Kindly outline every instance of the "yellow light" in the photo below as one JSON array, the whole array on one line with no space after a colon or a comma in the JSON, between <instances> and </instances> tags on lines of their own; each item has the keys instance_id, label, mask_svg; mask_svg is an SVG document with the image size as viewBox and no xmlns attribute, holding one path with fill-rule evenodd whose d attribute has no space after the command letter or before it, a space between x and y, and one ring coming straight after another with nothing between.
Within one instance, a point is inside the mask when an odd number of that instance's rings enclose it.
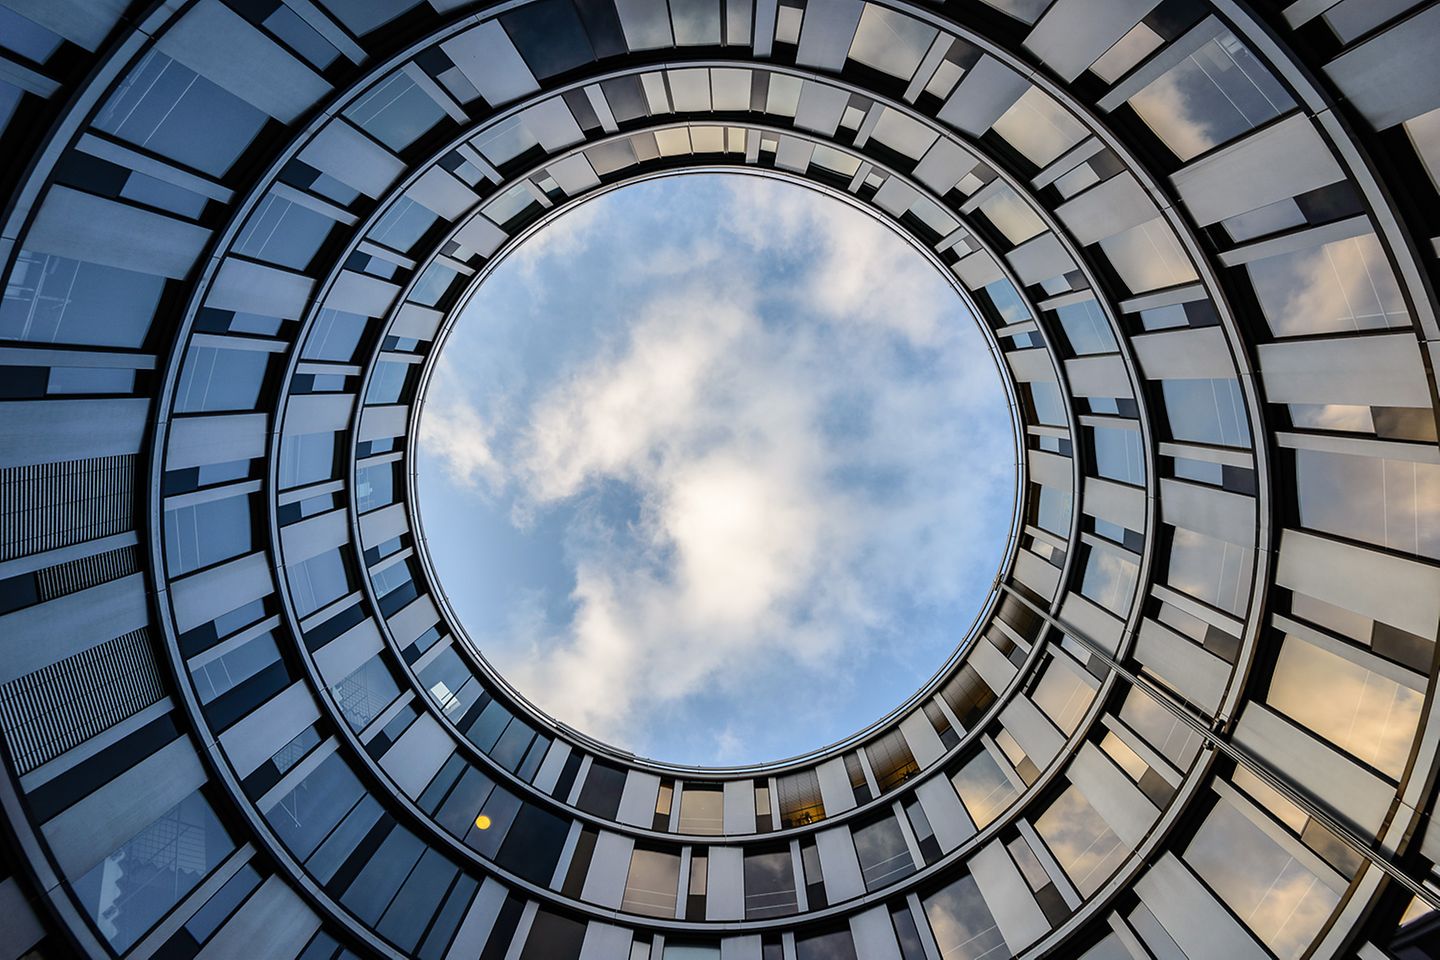
<instances>
[{"instance_id":1,"label":"yellow light","mask_svg":"<svg viewBox=\"0 0 1440 960\"><path fill-rule=\"evenodd\" d=\"M480 830L486 830L490 828L492 822L490 816L481 813L475 820L475 827Z\"/></svg>"}]
</instances>

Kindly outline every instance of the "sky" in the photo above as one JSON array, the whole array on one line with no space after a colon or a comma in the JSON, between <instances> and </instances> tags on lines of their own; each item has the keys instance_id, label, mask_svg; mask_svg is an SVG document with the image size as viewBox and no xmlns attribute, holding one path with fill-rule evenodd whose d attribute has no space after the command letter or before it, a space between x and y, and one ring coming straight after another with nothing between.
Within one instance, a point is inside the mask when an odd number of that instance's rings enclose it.
<instances>
[{"instance_id":1,"label":"sky","mask_svg":"<svg viewBox=\"0 0 1440 960\"><path fill-rule=\"evenodd\" d=\"M676 763L727 765L782 759L825 746L878 720L916 691L951 656L989 592L1005 548L1014 496L1013 435L1005 395L982 332L939 270L885 225L842 202L796 184L737 174L689 174L629 185L584 203L537 231L484 280L443 346L420 417L417 500L435 569L462 624L485 657L535 705L580 731L643 756Z\"/></svg>"}]
</instances>

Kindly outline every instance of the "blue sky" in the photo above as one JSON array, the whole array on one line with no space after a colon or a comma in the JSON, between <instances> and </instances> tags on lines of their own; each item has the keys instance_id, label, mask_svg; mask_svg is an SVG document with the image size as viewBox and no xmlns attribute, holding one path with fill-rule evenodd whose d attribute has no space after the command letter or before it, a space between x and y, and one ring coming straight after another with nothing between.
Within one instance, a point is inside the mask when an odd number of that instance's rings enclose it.
<instances>
[{"instance_id":1,"label":"blue sky","mask_svg":"<svg viewBox=\"0 0 1440 960\"><path fill-rule=\"evenodd\" d=\"M981 333L945 279L907 243L865 213L803 187L750 176L696 173L633 185L589 201L536 233L485 280L443 348L421 418L418 497L432 556L451 603L483 654L528 698L564 722L625 749L672 762L730 764L781 759L845 737L896 707L946 660L984 600L1004 548L1014 483L1011 429L1004 394Z\"/></svg>"}]
</instances>

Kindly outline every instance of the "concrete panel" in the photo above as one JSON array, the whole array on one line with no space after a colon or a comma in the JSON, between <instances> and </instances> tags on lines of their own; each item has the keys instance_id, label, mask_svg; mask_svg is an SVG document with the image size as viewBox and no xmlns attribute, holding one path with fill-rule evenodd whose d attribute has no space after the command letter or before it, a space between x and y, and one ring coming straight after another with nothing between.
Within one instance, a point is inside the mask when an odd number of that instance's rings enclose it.
<instances>
[{"instance_id":1,"label":"concrete panel","mask_svg":"<svg viewBox=\"0 0 1440 960\"><path fill-rule=\"evenodd\" d=\"M1435 638L1440 621L1440 568L1402 557L1296 530L1282 531L1276 575L1277 584L1427 638Z\"/></svg>"},{"instance_id":2,"label":"concrete panel","mask_svg":"<svg viewBox=\"0 0 1440 960\"><path fill-rule=\"evenodd\" d=\"M170 590L177 630L182 633L212 620L247 603L275 592L269 563L264 553L254 553L206 570L172 584Z\"/></svg>"},{"instance_id":3,"label":"concrete panel","mask_svg":"<svg viewBox=\"0 0 1440 960\"><path fill-rule=\"evenodd\" d=\"M1236 919L1220 905L1206 887L1172 853L1166 852L1135 884L1136 893L1190 960L1263 960L1270 955L1258 945Z\"/></svg>"},{"instance_id":4,"label":"concrete panel","mask_svg":"<svg viewBox=\"0 0 1440 960\"><path fill-rule=\"evenodd\" d=\"M964 76L938 113L938 119L964 132L978 137L985 132L1031 87L1027 79L997 59L986 55Z\"/></svg>"},{"instance_id":5,"label":"concrete panel","mask_svg":"<svg viewBox=\"0 0 1440 960\"><path fill-rule=\"evenodd\" d=\"M928 779L921 783L915 791L942 851L948 852L958 847L975 834L976 830L954 789L946 777L941 776Z\"/></svg>"},{"instance_id":6,"label":"concrete panel","mask_svg":"<svg viewBox=\"0 0 1440 960\"><path fill-rule=\"evenodd\" d=\"M196 960L251 960L257 956L284 960L298 956L320 925L320 920L278 875L271 875L196 955Z\"/></svg>"},{"instance_id":7,"label":"concrete panel","mask_svg":"<svg viewBox=\"0 0 1440 960\"><path fill-rule=\"evenodd\" d=\"M1220 326L1213 326L1160 332L1133 337L1131 341L1144 376L1152 380L1175 379L1206 379L1233 378L1237 376L1237 370Z\"/></svg>"},{"instance_id":8,"label":"concrete panel","mask_svg":"<svg viewBox=\"0 0 1440 960\"><path fill-rule=\"evenodd\" d=\"M1001 842L993 841L972 855L967 865L1010 951L1017 954L1049 930L1050 925L1031 890Z\"/></svg>"},{"instance_id":9,"label":"concrete panel","mask_svg":"<svg viewBox=\"0 0 1440 960\"><path fill-rule=\"evenodd\" d=\"M538 84L498 20L489 20L442 43L441 48L486 100L497 107L538 90Z\"/></svg>"},{"instance_id":10,"label":"concrete panel","mask_svg":"<svg viewBox=\"0 0 1440 960\"><path fill-rule=\"evenodd\" d=\"M1056 0L1037 22L1023 44L1043 60L1065 81L1074 81L1156 6L1160 0L1113 0L1099 5L1083 0Z\"/></svg>"},{"instance_id":11,"label":"concrete panel","mask_svg":"<svg viewBox=\"0 0 1440 960\"><path fill-rule=\"evenodd\" d=\"M1277 342L1258 346L1257 352L1268 401L1275 403L1306 403L1430 407L1430 392L1420 349L1413 333L1361 337Z\"/></svg>"},{"instance_id":12,"label":"concrete panel","mask_svg":"<svg viewBox=\"0 0 1440 960\"><path fill-rule=\"evenodd\" d=\"M404 794L412 798L418 797L443 764L455 752L455 745L449 733L428 713L422 712L380 760L380 764Z\"/></svg>"},{"instance_id":13,"label":"concrete panel","mask_svg":"<svg viewBox=\"0 0 1440 960\"><path fill-rule=\"evenodd\" d=\"M706 920L739 920L744 918L743 878L743 849L739 847L709 847L707 872Z\"/></svg>"},{"instance_id":14,"label":"concrete panel","mask_svg":"<svg viewBox=\"0 0 1440 960\"><path fill-rule=\"evenodd\" d=\"M208 229L145 209L57 185L50 188L24 241L27 250L168 278L183 278L190 272L211 234Z\"/></svg>"},{"instance_id":15,"label":"concrete panel","mask_svg":"<svg viewBox=\"0 0 1440 960\"><path fill-rule=\"evenodd\" d=\"M336 118L327 125L300 152L298 159L373 198L379 198L406 168L401 160L343 119Z\"/></svg>"},{"instance_id":16,"label":"concrete panel","mask_svg":"<svg viewBox=\"0 0 1440 960\"><path fill-rule=\"evenodd\" d=\"M305 682L296 682L244 717L220 735L219 741L239 777L244 778L268 760L282 747L320 717L319 710Z\"/></svg>"},{"instance_id":17,"label":"concrete panel","mask_svg":"<svg viewBox=\"0 0 1440 960\"><path fill-rule=\"evenodd\" d=\"M1221 149L1176 172L1171 178L1181 198L1198 223L1204 226L1344 179L1344 173L1307 115L1296 114Z\"/></svg>"},{"instance_id":18,"label":"concrete panel","mask_svg":"<svg viewBox=\"0 0 1440 960\"><path fill-rule=\"evenodd\" d=\"M183 417L170 421L165 464L167 471L244 459L255 459L265 456L268 438L266 413L217 416Z\"/></svg>"},{"instance_id":19,"label":"concrete panel","mask_svg":"<svg viewBox=\"0 0 1440 960\"><path fill-rule=\"evenodd\" d=\"M63 659L147 625L149 621L148 599L143 574L134 574L0 616L0 683L7 683Z\"/></svg>"},{"instance_id":20,"label":"concrete panel","mask_svg":"<svg viewBox=\"0 0 1440 960\"><path fill-rule=\"evenodd\" d=\"M159 37L158 50L282 123L291 124L332 89L321 77L218 0L201 0Z\"/></svg>"},{"instance_id":21,"label":"concrete panel","mask_svg":"<svg viewBox=\"0 0 1440 960\"><path fill-rule=\"evenodd\" d=\"M206 779L203 767L186 737L174 741L128 769L44 824L42 830L62 875L70 881L80 877L202 785Z\"/></svg>"},{"instance_id":22,"label":"concrete panel","mask_svg":"<svg viewBox=\"0 0 1440 960\"><path fill-rule=\"evenodd\" d=\"M1056 213L1079 244L1088 245L1118 234L1152 219L1158 215L1158 209L1150 196L1130 173L1122 173L1092 187L1056 208Z\"/></svg>"}]
</instances>

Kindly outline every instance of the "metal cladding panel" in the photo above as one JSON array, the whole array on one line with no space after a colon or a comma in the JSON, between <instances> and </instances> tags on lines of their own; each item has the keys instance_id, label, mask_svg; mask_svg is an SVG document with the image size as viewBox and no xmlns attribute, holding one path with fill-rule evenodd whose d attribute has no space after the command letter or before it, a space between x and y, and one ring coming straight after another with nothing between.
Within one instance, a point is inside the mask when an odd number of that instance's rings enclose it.
<instances>
[{"instance_id":1,"label":"metal cladding panel","mask_svg":"<svg viewBox=\"0 0 1440 960\"><path fill-rule=\"evenodd\" d=\"M865 888L863 878L849 828L840 826L818 831L815 836L827 896L830 902L837 902L865 894Z\"/></svg>"},{"instance_id":2,"label":"metal cladding panel","mask_svg":"<svg viewBox=\"0 0 1440 960\"><path fill-rule=\"evenodd\" d=\"M1298 113L1217 151L1176 172L1171 178L1182 200L1202 227L1342 180L1345 175L1309 117Z\"/></svg>"},{"instance_id":3,"label":"metal cladding panel","mask_svg":"<svg viewBox=\"0 0 1440 960\"><path fill-rule=\"evenodd\" d=\"M538 83L498 20L489 20L440 44L444 52L489 103L499 106L538 90Z\"/></svg>"},{"instance_id":4,"label":"metal cladding panel","mask_svg":"<svg viewBox=\"0 0 1440 960\"><path fill-rule=\"evenodd\" d=\"M1128 398L1133 395L1128 371L1120 355L1109 354L1081 357L1064 361L1067 376L1072 394L1078 397Z\"/></svg>"},{"instance_id":5,"label":"metal cladding panel","mask_svg":"<svg viewBox=\"0 0 1440 960\"><path fill-rule=\"evenodd\" d=\"M334 118L300 152L298 159L374 199L380 197L405 170L405 163L342 118Z\"/></svg>"},{"instance_id":6,"label":"metal cladding panel","mask_svg":"<svg viewBox=\"0 0 1440 960\"><path fill-rule=\"evenodd\" d=\"M796 64L837 72L843 67L865 6L861 0L813 0L805 9L796 56Z\"/></svg>"},{"instance_id":7,"label":"metal cladding panel","mask_svg":"<svg viewBox=\"0 0 1440 960\"><path fill-rule=\"evenodd\" d=\"M842 758L836 757L823 762L817 766L816 773L820 789L822 802L827 813L833 815L856 807L853 789Z\"/></svg>"},{"instance_id":8,"label":"metal cladding panel","mask_svg":"<svg viewBox=\"0 0 1440 960\"><path fill-rule=\"evenodd\" d=\"M1029 469L1029 479L1036 483L1069 491L1073 481L1073 463L1070 458L1045 451L1031 449L1025 452Z\"/></svg>"},{"instance_id":9,"label":"metal cladding panel","mask_svg":"<svg viewBox=\"0 0 1440 960\"><path fill-rule=\"evenodd\" d=\"M315 284L311 278L276 267L231 257L223 261L206 298L206 305L213 309L252 313L286 319L298 319L304 312Z\"/></svg>"},{"instance_id":10,"label":"metal cladding panel","mask_svg":"<svg viewBox=\"0 0 1440 960\"><path fill-rule=\"evenodd\" d=\"M1030 551L1023 549L1016 554L1015 577L1038 594L1048 600L1053 598L1058 588L1061 572L1057 567Z\"/></svg>"},{"instance_id":11,"label":"metal cladding panel","mask_svg":"<svg viewBox=\"0 0 1440 960\"><path fill-rule=\"evenodd\" d=\"M978 165L979 161L971 153L948 138L942 137L935 142L921 159L912 174L915 179L939 195L944 196Z\"/></svg>"},{"instance_id":12,"label":"metal cladding panel","mask_svg":"<svg viewBox=\"0 0 1440 960\"><path fill-rule=\"evenodd\" d=\"M975 829L952 785L945 777L931 777L920 784L915 791L942 851L946 852L955 849L976 833Z\"/></svg>"},{"instance_id":13,"label":"metal cladding panel","mask_svg":"<svg viewBox=\"0 0 1440 960\"><path fill-rule=\"evenodd\" d=\"M167 471L264 457L269 438L266 413L177 418L170 422L165 464Z\"/></svg>"},{"instance_id":14,"label":"metal cladding panel","mask_svg":"<svg viewBox=\"0 0 1440 960\"><path fill-rule=\"evenodd\" d=\"M1132 174L1125 172L1112 177L1080 193L1056 208L1056 214L1080 245L1089 245L1118 234L1155 218L1159 212L1154 201Z\"/></svg>"},{"instance_id":15,"label":"metal cladding panel","mask_svg":"<svg viewBox=\"0 0 1440 960\"><path fill-rule=\"evenodd\" d=\"M1085 0L1056 0L1041 17L1025 40L1025 46L1048 64L1060 76L1069 82L1076 79L1150 12L1161 0L1114 0L1098 6Z\"/></svg>"},{"instance_id":16,"label":"metal cladding panel","mask_svg":"<svg viewBox=\"0 0 1440 960\"><path fill-rule=\"evenodd\" d=\"M156 46L168 56L265 113L286 124L293 121L331 91L330 85L311 69L218 0L201 0L162 35Z\"/></svg>"},{"instance_id":17,"label":"metal cladding panel","mask_svg":"<svg viewBox=\"0 0 1440 960\"><path fill-rule=\"evenodd\" d=\"M1001 712L1002 723L1024 750L1029 758L1039 767L1043 767L1056 757L1064 742L1064 738L1033 702L1022 695L1011 701Z\"/></svg>"},{"instance_id":18,"label":"metal cladding panel","mask_svg":"<svg viewBox=\"0 0 1440 960\"><path fill-rule=\"evenodd\" d=\"M744 918L743 871L743 848L731 846L709 847L707 871L706 920L738 920Z\"/></svg>"},{"instance_id":19,"label":"metal cladding panel","mask_svg":"<svg viewBox=\"0 0 1440 960\"><path fill-rule=\"evenodd\" d=\"M10 960L23 956L46 935L46 931L29 902L18 881L12 876L0 882L0 941L5 944L3 956ZM756 959L760 955L757 948Z\"/></svg>"},{"instance_id":20,"label":"metal cladding panel","mask_svg":"<svg viewBox=\"0 0 1440 960\"><path fill-rule=\"evenodd\" d=\"M1083 505L1086 514L1104 519L1135 531L1144 530L1146 515L1146 495L1143 489L1094 477L1085 477Z\"/></svg>"},{"instance_id":21,"label":"metal cladding panel","mask_svg":"<svg viewBox=\"0 0 1440 960\"><path fill-rule=\"evenodd\" d=\"M152 211L57 185L49 190L25 241L28 250L161 277L182 278L190 272L211 235L207 228Z\"/></svg>"},{"instance_id":22,"label":"metal cladding panel","mask_svg":"<svg viewBox=\"0 0 1440 960\"><path fill-rule=\"evenodd\" d=\"M1440 568L1407 558L1289 528L1282 532L1276 574L1276 584L1431 639L1440 627Z\"/></svg>"},{"instance_id":23,"label":"metal cladding panel","mask_svg":"<svg viewBox=\"0 0 1440 960\"><path fill-rule=\"evenodd\" d=\"M1159 812L1135 783L1128 778L1094 743L1087 741L1081 745L1067 772L1069 780L1081 790L1090 804L1125 844L1132 849L1138 845L1155 821Z\"/></svg>"},{"instance_id":24,"label":"metal cladding panel","mask_svg":"<svg viewBox=\"0 0 1440 960\"><path fill-rule=\"evenodd\" d=\"M904 960L887 907L879 906L854 915L850 919L850 929L857 956L870 960Z\"/></svg>"},{"instance_id":25,"label":"metal cladding panel","mask_svg":"<svg viewBox=\"0 0 1440 960\"><path fill-rule=\"evenodd\" d=\"M972 136L981 136L1031 87L1029 81L1004 63L990 56L983 56L980 60L962 79L938 113L938 119Z\"/></svg>"},{"instance_id":26,"label":"metal cladding panel","mask_svg":"<svg viewBox=\"0 0 1440 960\"><path fill-rule=\"evenodd\" d=\"M320 718L319 709L305 682L296 682L242 718L222 734L219 739L227 757L241 778L247 777L303 730Z\"/></svg>"},{"instance_id":27,"label":"metal cladding panel","mask_svg":"<svg viewBox=\"0 0 1440 960\"><path fill-rule=\"evenodd\" d=\"M1076 269L1076 265L1057 236L1052 233L1044 233L1025 242L1007 254L1006 259L1010 263L1021 283L1027 285L1036 285L1053 278L1062 276Z\"/></svg>"},{"instance_id":28,"label":"metal cladding panel","mask_svg":"<svg viewBox=\"0 0 1440 960\"><path fill-rule=\"evenodd\" d=\"M624 927L597 921L590 921L586 927L584 939L578 960L611 960L611 958L627 958L631 956L632 934L630 930Z\"/></svg>"},{"instance_id":29,"label":"metal cladding panel","mask_svg":"<svg viewBox=\"0 0 1440 960\"><path fill-rule=\"evenodd\" d=\"M384 641L374 620L364 619L315 652L316 666L325 682L332 686L342 681L384 648Z\"/></svg>"},{"instance_id":30,"label":"metal cladding panel","mask_svg":"<svg viewBox=\"0 0 1440 960\"><path fill-rule=\"evenodd\" d=\"M270 876L263 884L205 945L196 956L196 960L251 960L258 957L285 958L298 956L321 924L320 919L279 876Z\"/></svg>"},{"instance_id":31,"label":"metal cladding panel","mask_svg":"<svg viewBox=\"0 0 1440 960\"><path fill-rule=\"evenodd\" d=\"M1440 58L1434 55L1440 45L1440 7L1432 6L1404 20L1336 58L1324 68L1326 74L1344 93L1351 106L1357 110L1379 131L1426 113L1440 105Z\"/></svg>"},{"instance_id":32,"label":"metal cladding panel","mask_svg":"<svg viewBox=\"0 0 1440 960\"><path fill-rule=\"evenodd\" d=\"M294 564L311 558L349 542L349 516L347 510L339 509L305 519L285 527L281 531L282 550L286 564Z\"/></svg>"},{"instance_id":33,"label":"metal cladding panel","mask_svg":"<svg viewBox=\"0 0 1440 960\"><path fill-rule=\"evenodd\" d=\"M1324 799L1325 805L1353 824L1372 833L1378 832L1395 797L1395 787L1363 769L1344 755L1259 703L1251 702L1243 709L1235 729L1234 742L1252 752L1304 790Z\"/></svg>"},{"instance_id":34,"label":"metal cladding panel","mask_svg":"<svg viewBox=\"0 0 1440 960\"><path fill-rule=\"evenodd\" d=\"M381 758L381 766L390 775L401 792L412 798L418 797L444 763L456 750L450 734L428 713L423 711Z\"/></svg>"},{"instance_id":35,"label":"metal cladding panel","mask_svg":"<svg viewBox=\"0 0 1440 960\"><path fill-rule=\"evenodd\" d=\"M148 598L143 575L137 573L0 616L0 683L8 682L144 626L149 622Z\"/></svg>"},{"instance_id":36,"label":"metal cladding panel","mask_svg":"<svg viewBox=\"0 0 1440 960\"><path fill-rule=\"evenodd\" d=\"M1155 620L1146 618L1141 621L1134 648L1133 657L1194 703L1213 711L1217 707L1229 681L1232 666L1197 644L1186 639Z\"/></svg>"},{"instance_id":37,"label":"metal cladding panel","mask_svg":"<svg viewBox=\"0 0 1440 960\"><path fill-rule=\"evenodd\" d=\"M201 786L206 780L204 769L187 739L181 738L174 741L137 763L44 824L42 830L63 876L71 880L80 877Z\"/></svg>"},{"instance_id":38,"label":"metal cladding panel","mask_svg":"<svg viewBox=\"0 0 1440 960\"><path fill-rule=\"evenodd\" d=\"M1168 523L1234 544L1253 547L1256 540L1256 502L1253 497L1229 492L1215 487L1165 478L1160 481L1160 499L1162 519Z\"/></svg>"},{"instance_id":39,"label":"metal cladding panel","mask_svg":"<svg viewBox=\"0 0 1440 960\"><path fill-rule=\"evenodd\" d=\"M628 773L622 793L616 818L618 822L646 828L650 828L656 815L656 806L660 784L660 777L644 771L633 770Z\"/></svg>"},{"instance_id":40,"label":"metal cladding panel","mask_svg":"<svg viewBox=\"0 0 1440 960\"><path fill-rule=\"evenodd\" d=\"M618 909L623 899L634 843L630 837L602 830L598 832L590 869L586 875L581 896L585 900L603 907Z\"/></svg>"},{"instance_id":41,"label":"metal cladding panel","mask_svg":"<svg viewBox=\"0 0 1440 960\"><path fill-rule=\"evenodd\" d=\"M899 728L917 764L923 769L938 760L946 751L944 746L930 721L923 711L917 709L902 719Z\"/></svg>"},{"instance_id":42,"label":"metal cladding panel","mask_svg":"<svg viewBox=\"0 0 1440 960\"><path fill-rule=\"evenodd\" d=\"M1257 353L1268 400L1273 403L1314 403L1425 407L1431 406L1429 382L1418 343L1411 332L1375 336L1280 342L1259 345Z\"/></svg>"},{"instance_id":43,"label":"metal cladding panel","mask_svg":"<svg viewBox=\"0 0 1440 960\"><path fill-rule=\"evenodd\" d=\"M755 833L757 825L753 782L748 780L726 781L723 788L723 830L726 835L739 835Z\"/></svg>"},{"instance_id":44,"label":"metal cladding panel","mask_svg":"<svg viewBox=\"0 0 1440 960\"><path fill-rule=\"evenodd\" d=\"M806 80L802 84L794 122L796 128L811 131L826 136L833 135L839 124L851 95L841 88L815 81Z\"/></svg>"},{"instance_id":45,"label":"metal cladding panel","mask_svg":"<svg viewBox=\"0 0 1440 960\"><path fill-rule=\"evenodd\" d=\"M992 841L972 855L967 864L1008 948L1017 954L1049 930L1050 924L1031 890L1001 842Z\"/></svg>"},{"instance_id":46,"label":"metal cladding panel","mask_svg":"<svg viewBox=\"0 0 1440 960\"><path fill-rule=\"evenodd\" d=\"M203 571L171 584L170 589L177 631L184 632L208 622L245 604L274 592L272 569L264 553L254 553Z\"/></svg>"},{"instance_id":47,"label":"metal cladding panel","mask_svg":"<svg viewBox=\"0 0 1440 960\"><path fill-rule=\"evenodd\" d=\"M1167 852L1137 881L1136 890L1141 900L1190 960L1265 960L1269 955L1225 908L1221 906L1187 867L1171 853Z\"/></svg>"},{"instance_id":48,"label":"metal cladding panel","mask_svg":"<svg viewBox=\"0 0 1440 960\"><path fill-rule=\"evenodd\" d=\"M407 191L405 196L447 220L455 220L480 200L467 185L440 167L431 167L423 173Z\"/></svg>"},{"instance_id":49,"label":"metal cladding panel","mask_svg":"<svg viewBox=\"0 0 1440 960\"><path fill-rule=\"evenodd\" d=\"M1133 337L1131 342L1143 373L1148 379L1211 379L1235 377L1236 368L1221 327L1213 326L1160 332Z\"/></svg>"}]
</instances>

